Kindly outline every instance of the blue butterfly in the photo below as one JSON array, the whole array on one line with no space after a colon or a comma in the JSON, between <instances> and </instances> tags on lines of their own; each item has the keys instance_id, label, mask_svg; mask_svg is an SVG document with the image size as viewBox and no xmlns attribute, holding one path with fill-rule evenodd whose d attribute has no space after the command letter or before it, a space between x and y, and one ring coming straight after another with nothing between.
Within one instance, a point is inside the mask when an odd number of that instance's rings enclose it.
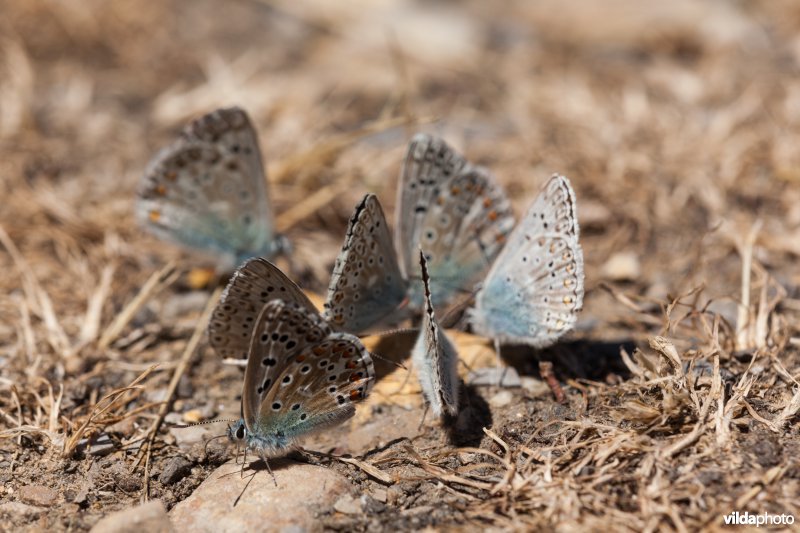
<instances>
[{"instance_id":1,"label":"blue butterfly","mask_svg":"<svg viewBox=\"0 0 800 533\"><path fill-rule=\"evenodd\" d=\"M184 130L179 139L156 155L147 167L138 192L137 217L145 228L160 238L211 254L222 269L230 271L245 259L256 256L271 257L286 250L288 244L282 236L276 236L257 135L245 111L235 107L214 111L191 122Z\"/></svg>"}]
</instances>

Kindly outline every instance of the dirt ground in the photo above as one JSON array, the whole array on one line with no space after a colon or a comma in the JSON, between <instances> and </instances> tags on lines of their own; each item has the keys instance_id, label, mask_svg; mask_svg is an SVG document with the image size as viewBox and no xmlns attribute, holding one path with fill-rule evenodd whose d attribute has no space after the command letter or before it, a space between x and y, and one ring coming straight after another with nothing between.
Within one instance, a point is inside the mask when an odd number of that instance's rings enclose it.
<instances>
[{"instance_id":1,"label":"dirt ground","mask_svg":"<svg viewBox=\"0 0 800 533\"><path fill-rule=\"evenodd\" d=\"M543 352L509 348L508 361L539 386L539 361L550 362L567 398L560 404L548 389L470 387L471 421L453 436L429 421L421 430L359 450L358 457L389 477L382 482L356 466L319 458L365 489L386 489L386 501L371 500L363 514L323 513L321 525L338 530L445 528L672 530L720 529L731 511L800 515L800 337L797 326L800 309L800 4L793 0L643 2L636 0L515 2L243 0L114 1L2 0L0 9L0 346L0 530L87 530L103 516L156 497L172 508L235 452L218 441L186 451L166 424L153 432L164 404L167 423L237 416L242 370L221 363L202 337L201 315L214 288L198 288L197 269L203 259L149 237L133 220L134 192L147 161L187 120L221 106L240 105L249 111L261 137L278 225L294 244L292 259L280 263L306 290L323 294L353 205L369 190L393 213L396 179L407 140L418 129L443 136L473 161L493 169L521 215L550 173L564 173L575 186L586 266L586 300L577 329ZM417 421L423 412L412 378L405 384L401 368L385 379L351 424L306 445L310 450L337 451L336 437L373 419L412 409ZM455 334L463 360L492 365L491 349L479 338ZM380 353L403 353L402 342L382 340ZM169 383L177 369L181 375L171 399ZM192 356L184 371L179 364L187 348ZM192 467L179 476L176 457Z\"/></svg>"}]
</instances>

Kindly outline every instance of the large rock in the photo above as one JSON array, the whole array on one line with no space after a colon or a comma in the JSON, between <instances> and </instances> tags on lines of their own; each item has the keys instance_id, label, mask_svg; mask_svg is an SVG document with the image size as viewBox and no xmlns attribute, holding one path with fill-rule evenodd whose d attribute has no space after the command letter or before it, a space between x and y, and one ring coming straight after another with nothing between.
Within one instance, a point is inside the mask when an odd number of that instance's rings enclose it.
<instances>
[{"instance_id":1,"label":"large rock","mask_svg":"<svg viewBox=\"0 0 800 533\"><path fill-rule=\"evenodd\" d=\"M197 488L190 497L176 505L169 514L173 524L178 531L212 531L216 532L235 531L321 531L322 527L315 518L318 514L332 508L335 502L354 488L346 478L327 468L297 463L286 459L277 459L270 462L278 486L260 461L252 463L250 467L245 467L244 477L240 476L241 464L228 463L219 468Z\"/></svg>"},{"instance_id":2,"label":"large rock","mask_svg":"<svg viewBox=\"0 0 800 533\"><path fill-rule=\"evenodd\" d=\"M144 532L153 533L170 533L174 531L161 501L153 500L142 505L113 513L103 518L91 529L91 533L140 533Z\"/></svg>"}]
</instances>

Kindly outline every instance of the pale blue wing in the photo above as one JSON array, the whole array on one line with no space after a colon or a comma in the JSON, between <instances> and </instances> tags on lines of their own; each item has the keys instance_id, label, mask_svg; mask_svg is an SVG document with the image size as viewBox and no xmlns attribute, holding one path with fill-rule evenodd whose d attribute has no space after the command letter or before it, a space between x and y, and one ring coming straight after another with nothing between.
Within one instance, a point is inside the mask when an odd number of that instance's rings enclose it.
<instances>
[{"instance_id":1,"label":"pale blue wing","mask_svg":"<svg viewBox=\"0 0 800 533\"><path fill-rule=\"evenodd\" d=\"M270 256L277 252L279 245L274 236L273 221L257 136L246 113L238 108L216 110L190 123L176 142L156 155L146 170L138 193L137 216L144 227L161 238L214 255L221 266L232 270L243 259L261 255Z\"/></svg>"},{"instance_id":2,"label":"pale blue wing","mask_svg":"<svg viewBox=\"0 0 800 533\"><path fill-rule=\"evenodd\" d=\"M524 217L509 237L507 245L497 258L476 298L476 305L470 312L470 322L477 333L505 342L526 344L537 347L550 345L573 327L583 303L584 285L584 270L583 255L579 240L579 232L574 191L566 177L556 175L549 180Z\"/></svg>"}]
</instances>

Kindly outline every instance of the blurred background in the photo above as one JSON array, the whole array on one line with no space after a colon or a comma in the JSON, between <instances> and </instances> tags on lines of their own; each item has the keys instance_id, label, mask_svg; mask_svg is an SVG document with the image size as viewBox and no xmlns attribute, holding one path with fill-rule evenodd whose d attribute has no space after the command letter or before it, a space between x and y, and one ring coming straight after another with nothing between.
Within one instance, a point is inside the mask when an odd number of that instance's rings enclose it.
<instances>
[{"instance_id":1,"label":"blurred background","mask_svg":"<svg viewBox=\"0 0 800 533\"><path fill-rule=\"evenodd\" d=\"M283 213L319 188L342 180L354 185L331 190L331 201L286 224L297 251L298 276L318 290L325 286L351 207L366 190L376 192L391 213L401 156L410 134L421 129L442 135L474 161L492 168L522 214L544 180L554 171L568 175L576 188L587 250L589 289L603 279L630 280L659 297L705 281L701 266L710 261L721 275L738 236L758 218L763 218L764 261L780 264L800 253L800 171L796 137L799 121L800 5L789 0L640 2L636 0L511 2L378 0L372 1L248 1L78 2L5 0L0 25L0 173L3 198L0 222L24 255L41 254L31 267L53 290L84 291L93 285L102 264L118 260L122 269L151 268L174 252L142 234L132 218L134 191L146 162L186 121L219 106L240 105L251 113L261 137L276 213ZM789 269L780 274L794 285L797 276ZM19 282L11 276L4 282L9 290Z\"/></svg>"}]
</instances>

